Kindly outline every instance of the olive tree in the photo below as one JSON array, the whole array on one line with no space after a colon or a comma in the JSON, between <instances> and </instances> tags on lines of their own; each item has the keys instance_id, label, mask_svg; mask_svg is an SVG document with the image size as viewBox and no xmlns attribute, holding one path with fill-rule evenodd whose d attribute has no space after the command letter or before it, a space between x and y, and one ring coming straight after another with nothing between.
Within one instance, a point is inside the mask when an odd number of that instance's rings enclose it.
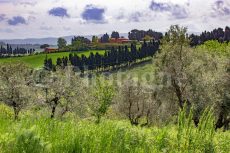
<instances>
[{"instance_id":1,"label":"olive tree","mask_svg":"<svg viewBox=\"0 0 230 153\"><path fill-rule=\"evenodd\" d=\"M32 88L30 85L32 81L31 78L32 74L32 70L23 63L7 63L0 66L0 101L13 108L14 112L14 116L15 120L18 119L19 114L21 110L25 108L29 103L33 96Z\"/></svg>"},{"instance_id":2,"label":"olive tree","mask_svg":"<svg viewBox=\"0 0 230 153\"><path fill-rule=\"evenodd\" d=\"M92 113L92 115L96 117L96 123L100 123L101 119L101 117L105 115L108 110L109 107L111 106L112 102L115 92L113 85L110 85L108 81L107 80L101 81L103 80L98 77L97 76L95 86L92 86L91 92L90 96L89 107Z\"/></svg>"},{"instance_id":3,"label":"olive tree","mask_svg":"<svg viewBox=\"0 0 230 153\"><path fill-rule=\"evenodd\" d=\"M67 42L64 38L58 38L57 44L58 48L59 49L63 49L65 46L66 48Z\"/></svg>"},{"instance_id":4,"label":"olive tree","mask_svg":"<svg viewBox=\"0 0 230 153\"><path fill-rule=\"evenodd\" d=\"M155 94L157 93L148 90L150 89L144 88L146 87L140 83L142 82L138 82L131 79L129 79L125 81L125 82L120 88L117 100L117 107L119 112L127 117L132 125L137 125L141 124L141 126L149 125L151 119L154 114L154 109L156 104L154 100L156 95Z\"/></svg>"},{"instance_id":5,"label":"olive tree","mask_svg":"<svg viewBox=\"0 0 230 153\"><path fill-rule=\"evenodd\" d=\"M219 92L219 93L222 97L222 98L218 106L219 107L218 114L218 119L216 123L216 129L224 126L224 130L225 130L229 129L230 119L230 61L229 59L226 65L226 72L219 83L216 87L216 88Z\"/></svg>"},{"instance_id":6,"label":"olive tree","mask_svg":"<svg viewBox=\"0 0 230 153\"><path fill-rule=\"evenodd\" d=\"M222 74L224 73L222 64L217 58L212 56L206 52L189 47L189 39L187 33L187 28L177 26L171 26L169 30L166 34L162 41L161 49L158 53L155 58L154 67L156 67L155 72L156 84L162 85L162 87L157 89L158 95L161 100L167 105L171 103L175 103L179 108L174 110L183 109L186 102L189 109L193 104L195 109L194 113L194 123L197 125L199 122L199 116L206 106L215 106L220 101L221 97L217 92L215 85L218 81Z\"/></svg>"},{"instance_id":7,"label":"olive tree","mask_svg":"<svg viewBox=\"0 0 230 153\"><path fill-rule=\"evenodd\" d=\"M51 108L51 113L49 117L54 118L58 107L60 106L61 108L61 115L64 115L66 112L73 111L82 96L84 96L82 88L83 83L82 83L80 78L71 70L67 67L64 69L59 69L58 68L56 72L45 71L45 69L42 73L40 81L38 81L37 86L42 88L43 92L41 92L43 101Z\"/></svg>"}]
</instances>

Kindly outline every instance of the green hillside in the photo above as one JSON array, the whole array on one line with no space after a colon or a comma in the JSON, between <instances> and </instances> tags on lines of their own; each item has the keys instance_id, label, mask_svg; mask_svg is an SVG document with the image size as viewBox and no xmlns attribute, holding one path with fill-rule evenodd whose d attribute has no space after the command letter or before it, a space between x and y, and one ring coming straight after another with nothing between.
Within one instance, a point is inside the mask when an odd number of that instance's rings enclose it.
<instances>
[{"instance_id":1,"label":"green hillside","mask_svg":"<svg viewBox=\"0 0 230 153\"><path fill-rule=\"evenodd\" d=\"M43 66L44 60L46 58L46 54L37 54L39 55L35 55L20 57L16 57L6 58L0 59L0 63L10 62L14 62L21 61L26 63L32 67L34 68L38 68ZM69 53L71 52L61 52L59 53L55 53L47 54L48 58L52 58L53 62L56 62L57 58L60 58L64 56L69 56ZM91 51L78 52L76 53L80 55L83 54L88 57L91 52L95 53L97 52L101 54L105 53L104 52L103 50L89 50ZM72 53L74 53L73 51Z\"/></svg>"}]
</instances>

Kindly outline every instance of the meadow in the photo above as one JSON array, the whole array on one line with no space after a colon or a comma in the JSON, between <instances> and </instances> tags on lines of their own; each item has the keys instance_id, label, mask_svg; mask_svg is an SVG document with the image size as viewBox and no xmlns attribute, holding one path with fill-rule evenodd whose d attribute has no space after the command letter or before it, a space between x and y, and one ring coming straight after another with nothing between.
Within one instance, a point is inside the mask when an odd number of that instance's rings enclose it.
<instances>
[{"instance_id":1,"label":"meadow","mask_svg":"<svg viewBox=\"0 0 230 153\"><path fill-rule=\"evenodd\" d=\"M6 106L0 104L0 152L5 153L46 153L50 152L61 153L65 152L70 153L74 152L79 153L143 153L174 152L184 153L189 152L226 153L230 151L230 132L215 131L214 128L212 113L206 110L203 114L201 122L196 129L192 122L192 111L187 118L184 111L180 111L178 119L174 122L177 124L170 124L160 127L154 126L146 128L138 126L132 126L127 120L117 120L105 118L100 124L94 123L91 118L81 120L69 114L62 118L52 120L44 116L44 113L32 112L26 111L22 113L20 120L14 122L12 116L13 112Z\"/></svg>"},{"instance_id":2,"label":"meadow","mask_svg":"<svg viewBox=\"0 0 230 153\"><path fill-rule=\"evenodd\" d=\"M104 52L104 50L89 50L91 51L75 52L68 52L52 53L48 54L43 53L35 55L26 56L20 57L1 58L0 59L0 63L11 62L23 62L27 64L33 68L39 68L43 67L44 61L47 55L47 57L52 59L54 63L56 62L57 58L63 58L61 57L66 56L68 57L70 53L75 53L79 55L85 54L83 55L88 56L89 56L91 52L94 53L98 52L99 54L103 54Z\"/></svg>"}]
</instances>

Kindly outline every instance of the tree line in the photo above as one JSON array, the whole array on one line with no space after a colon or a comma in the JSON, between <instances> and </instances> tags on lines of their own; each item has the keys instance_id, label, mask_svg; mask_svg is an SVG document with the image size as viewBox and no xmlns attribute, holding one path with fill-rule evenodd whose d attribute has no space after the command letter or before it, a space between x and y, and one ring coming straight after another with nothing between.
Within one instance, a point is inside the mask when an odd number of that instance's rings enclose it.
<instances>
[{"instance_id":1,"label":"tree line","mask_svg":"<svg viewBox=\"0 0 230 153\"><path fill-rule=\"evenodd\" d=\"M150 29L147 31L134 29L132 30L128 33L128 38L131 40L135 40L140 41L144 40L145 37L148 36L152 37L154 40L160 40L163 36L164 35L160 32L157 32Z\"/></svg>"},{"instance_id":2,"label":"tree line","mask_svg":"<svg viewBox=\"0 0 230 153\"><path fill-rule=\"evenodd\" d=\"M203 32L199 35L191 34L190 37L191 42L190 43L191 46L196 46L202 44L207 41L210 40L216 40L220 42L229 42L230 40L230 27L226 26L225 29L225 30L222 28L218 28L211 31L212 32L206 31Z\"/></svg>"},{"instance_id":3,"label":"tree line","mask_svg":"<svg viewBox=\"0 0 230 153\"><path fill-rule=\"evenodd\" d=\"M117 68L124 65L129 66L130 64L138 62L138 60L142 60L148 57L153 57L153 56L159 48L159 41L152 41L148 43L144 41L140 48L137 48L136 45L132 44L130 50L126 45L125 47L121 46L117 48L112 47L110 51L105 51L104 55L99 54L98 52L95 54L91 52L88 58L84 54L80 56L76 54L69 54L69 57L58 58L55 65L53 65L52 59L48 59L46 58L44 62L44 68L50 70L54 70L56 66L65 67L69 64L73 66L75 70L80 70L82 74L83 72L87 70L91 71L95 70L97 71L104 70L108 70L112 69Z\"/></svg>"},{"instance_id":4,"label":"tree line","mask_svg":"<svg viewBox=\"0 0 230 153\"><path fill-rule=\"evenodd\" d=\"M20 55L24 55L28 54L26 55L30 54L29 55L34 53L35 51L35 49L29 49L21 48L17 47L13 49L11 45L7 44L6 47L5 47L1 45L0 50L0 57L15 56Z\"/></svg>"}]
</instances>

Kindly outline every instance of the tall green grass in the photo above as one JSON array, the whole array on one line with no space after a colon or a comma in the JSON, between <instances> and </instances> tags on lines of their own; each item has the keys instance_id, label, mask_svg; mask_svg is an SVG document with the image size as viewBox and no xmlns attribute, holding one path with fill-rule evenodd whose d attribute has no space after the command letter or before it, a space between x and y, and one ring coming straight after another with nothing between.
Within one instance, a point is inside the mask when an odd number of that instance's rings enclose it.
<instances>
[{"instance_id":1,"label":"tall green grass","mask_svg":"<svg viewBox=\"0 0 230 153\"><path fill-rule=\"evenodd\" d=\"M200 119L198 126L196 128L193 122L193 110L192 108L187 116L187 113L185 108L179 112L178 122L177 143L178 148L177 146L178 152L184 151L182 152L209 152L207 153L215 152L214 136L215 136L214 118L213 116L212 109L207 108L203 113Z\"/></svg>"},{"instance_id":2,"label":"tall green grass","mask_svg":"<svg viewBox=\"0 0 230 153\"><path fill-rule=\"evenodd\" d=\"M35 118L22 115L21 119L18 121L13 121L8 113L4 113L10 110L6 110L3 114L0 110L0 152L7 153L54 153L117 153L140 153L179 152L183 153L190 152L198 153L201 152L215 152L219 153L223 152L230 153L229 139L230 141L230 133L217 131L214 130L214 120L212 112L213 111L207 110L202 115L200 123L197 128L193 125L192 116L192 110L188 115L183 109L179 114L178 121L178 125L169 125L163 128L153 127L146 128L131 126L128 121L104 120L99 124L94 123L89 120L83 120L77 121L74 119L61 120L57 119L52 120L44 117ZM4 106L0 106L1 111Z\"/></svg>"}]
</instances>

